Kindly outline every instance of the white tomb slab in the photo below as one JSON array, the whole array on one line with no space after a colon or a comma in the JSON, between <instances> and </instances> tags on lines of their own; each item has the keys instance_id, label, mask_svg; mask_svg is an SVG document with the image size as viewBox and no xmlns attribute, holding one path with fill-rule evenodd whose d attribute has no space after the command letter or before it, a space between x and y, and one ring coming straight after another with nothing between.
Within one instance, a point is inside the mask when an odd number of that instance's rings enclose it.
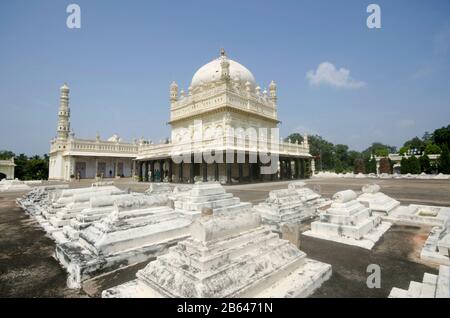
<instances>
[{"instance_id":1,"label":"white tomb slab","mask_svg":"<svg viewBox=\"0 0 450 318\"><path fill-rule=\"evenodd\" d=\"M168 247L185 238L189 235L190 220L167 206L147 207L147 201L142 197L135 197L129 200L115 203L115 211L103 219L94 222L88 227L80 232L78 240L56 245L56 257L69 273L68 282L69 287L78 288L83 280L97 275L102 272L112 270L148 260L166 251Z\"/></svg>"},{"instance_id":2,"label":"white tomb slab","mask_svg":"<svg viewBox=\"0 0 450 318\"><path fill-rule=\"evenodd\" d=\"M205 215L195 220L191 228L191 237L170 248L168 253L160 256L137 273L137 279L102 292L102 297L175 297L198 298L212 297L216 298L231 297L306 297L314 292L325 281L331 276L331 265L323 263L307 258L305 254L288 241L280 239L278 235L262 225L260 215L247 209L243 208L235 211Z\"/></svg>"},{"instance_id":3,"label":"white tomb slab","mask_svg":"<svg viewBox=\"0 0 450 318\"><path fill-rule=\"evenodd\" d=\"M444 207L424 205L411 204L407 206L400 206L392 210L387 216L382 216L383 220L395 223L407 223L411 224L420 225L439 226L444 227L447 221L450 217L450 207Z\"/></svg>"},{"instance_id":4,"label":"white tomb slab","mask_svg":"<svg viewBox=\"0 0 450 318\"><path fill-rule=\"evenodd\" d=\"M407 290L394 287L389 294L389 298L450 298L450 266L441 265L439 269L439 274L435 275L428 273L424 274L422 282L411 281Z\"/></svg>"},{"instance_id":5,"label":"white tomb slab","mask_svg":"<svg viewBox=\"0 0 450 318\"><path fill-rule=\"evenodd\" d=\"M2 179L0 182L0 192L20 192L29 191L33 188L26 184L22 181L16 180L18 179L12 180Z\"/></svg>"},{"instance_id":6,"label":"white tomb slab","mask_svg":"<svg viewBox=\"0 0 450 318\"><path fill-rule=\"evenodd\" d=\"M217 182L196 182L190 190L178 192L175 196L174 204L175 210L193 219L201 215L202 208L207 208L212 209L214 213L225 212L230 212L243 209L241 208L250 208L251 204L246 202L242 203L238 197L234 197L231 193L227 193L221 184Z\"/></svg>"},{"instance_id":7,"label":"white tomb slab","mask_svg":"<svg viewBox=\"0 0 450 318\"><path fill-rule=\"evenodd\" d=\"M429 236L424 245L421 252L421 259L435 263L450 266L450 220L449 218L444 226L437 226L432 228L430 232Z\"/></svg>"},{"instance_id":8,"label":"white tomb slab","mask_svg":"<svg viewBox=\"0 0 450 318\"><path fill-rule=\"evenodd\" d=\"M372 213L376 214L385 215L389 215L391 211L400 205L400 202L388 196L380 191L380 186L376 184L368 184L362 187L362 194L356 199L360 202L371 209Z\"/></svg>"},{"instance_id":9,"label":"white tomb slab","mask_svg":"<svg viewBox=\"0 0 450 318\"><path fill-rule=\"evenodd\" d=\"M68 203L63 207L56 210L53 216L49 218L50 224L57 228L59 228L69 224L70 220L74 218L84 209L90 206L90 200L97 197L102 196L111 196L125 194L125 192L119 189L114 187L110 189L99 188L103 190L97 191L93 191L84 193L76 194L72 196L72 202Z\"/></svg>"},{"instance_id":10,"label":"white tomb slab","mask_svg":"<svg viewBox=\"0 0 450 318\"><path fill-rule=\"evenodd\" d=\"M50 193L54 191L68 188L68 184L63 184L61 185L57 185L39 186L35 187L30 191L21 197L16 199L16 204L20 207L28 214L33 216L40 215L42 212L47 210L51 206Z\"/></svg>"},{"instance_id":11,"label":"white tomb slab","mask_svg":"<svg viewBox=\"0 0 450 318\"><path fill-rule=\"evenodd\" d=\"M132 202L137 198L141 198L141 202L145 203L145 208L167 205L168 201L167 194L160 192L161 193L148 194L136 193L112 195L102 195L93 197L90 199L89 206L80 211L75 217L70 220L69 224L64 226L62 231L65 240L71 240L78 239L79 233L82 230L86 228L95 221L99 220L113 212L115 204L120 204L128 202Z\"/></svg>"},{"instance_id":12,"label":"white tomb slab","mask_svg":"<svg viewBox=\"0 0 450 318\"><path fill-rule=\"evenodd\" d=\"M320 220L311 223L311 230L303 233L305 235L317 238L334 241L340 243L352 245L371 250L376 243L381 237L390 227L392 223L382 222L380 216L372 215L371 210L356 200L357 196L355 192L351 190L337 192L333 197L333 202L330 208L320 215Z\"/></svg>"},{"instance_id":13,"label":"white tomb slab","mask_svg":"<svg viewBox=\"0 0 450 318\"><path fill-rule=\"evenodd\" d=\"M318 215L318 211L325 206L332 203L310 189L305 187L305 183L301 182L293 182L288 185L288 189L273 190L269 192L269 196L264 202L254 206L254 210L261 215L264 224L268 226L274 231L281 234L281 229L284 224L297 224L312 219Z\"/></svg>"},{"instance_id":14,"label":"white tomb slab","mask_svg":"<svg viewBox=\"0 0 450 318\"><path fill-rule=\"evenodd\" d=\"M171 185L168 183L151 183L149 187L145 192L145 193L150 195L155 194L165 194L169 195L172 194L173 191Z\"/></svg>"}]
</instances>

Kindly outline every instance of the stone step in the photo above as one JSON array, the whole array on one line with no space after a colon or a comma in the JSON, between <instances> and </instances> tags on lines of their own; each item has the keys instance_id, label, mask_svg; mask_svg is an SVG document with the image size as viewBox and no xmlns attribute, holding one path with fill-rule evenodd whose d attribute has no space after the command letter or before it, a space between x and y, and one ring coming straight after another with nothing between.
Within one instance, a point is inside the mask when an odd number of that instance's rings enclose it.
<instances>
[{"instance_id":1,"label":"stone step","mask_svg":"<svg viewBox=\"0 0 450 318\"><path fill-rule=\"evenodd\" d=\"M422 283L411 281L408 290L408 296L414 298L419 298L422 292Z\"/></svg>"}]
</instances>

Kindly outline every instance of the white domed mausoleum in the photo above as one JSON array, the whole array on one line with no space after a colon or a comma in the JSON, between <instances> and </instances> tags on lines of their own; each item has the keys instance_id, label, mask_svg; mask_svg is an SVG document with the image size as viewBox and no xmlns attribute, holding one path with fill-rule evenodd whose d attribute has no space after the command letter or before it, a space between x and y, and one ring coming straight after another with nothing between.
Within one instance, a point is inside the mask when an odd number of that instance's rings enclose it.
<instances>
[{"instance_id":1,"label":"white domed mausoleum","mask_svg":"<svg viewBox=\"0 0 450 318\"><path fill-rule=\"evenodd\" d=\"M199 180L208 181L219 181L230 184L242 182L269 181L279 179L296 179L308 177L314 169L314 162L310 154L307 135L302 143L283 142L278 135L277 129L279 122L277 114L277 86L273 80L268 86L268 91L258 86L254 76L246 67L226 56L225 51L221 50L220 56L196 71L187 90L180 89L174 81L169 87L171 138L160 145L142 141L125 144L117 135L103 142L97 135L96 140L78 140L70 132L68 98L69 89L66 85L61 88L61 97L58 127L58 137L52 141L50 156L50 179L67 179L74 175L83 178L88 178L100 175L104 177L136 176L143 181L192 182ZM274 166L270 173L263 167ZM266 161L269 156L273 162Z\"/></svg>"}]
</instances>

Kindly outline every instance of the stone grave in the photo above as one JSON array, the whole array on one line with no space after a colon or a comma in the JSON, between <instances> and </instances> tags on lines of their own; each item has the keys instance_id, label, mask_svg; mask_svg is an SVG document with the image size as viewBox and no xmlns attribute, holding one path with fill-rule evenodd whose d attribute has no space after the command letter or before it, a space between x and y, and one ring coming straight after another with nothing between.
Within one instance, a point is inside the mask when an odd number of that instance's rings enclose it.
<instances>
[{"instance_id":1,"label":"stone grave","mask_svg":"<svg viewBox=\"0 0 450 318\"><path fill-rule=\"evenodd\" d=\"M311 223L311 230L302 234L317 238L334 241L340 243L357 246L370 250L381 237L390 227L392 223L382 222L380 216L372 215L371 210L356 200L357 196L355 192L351 190L337 192L333 197L333 202L330 208L320 215L320 220Z\"/></svg>"}]
</instances>

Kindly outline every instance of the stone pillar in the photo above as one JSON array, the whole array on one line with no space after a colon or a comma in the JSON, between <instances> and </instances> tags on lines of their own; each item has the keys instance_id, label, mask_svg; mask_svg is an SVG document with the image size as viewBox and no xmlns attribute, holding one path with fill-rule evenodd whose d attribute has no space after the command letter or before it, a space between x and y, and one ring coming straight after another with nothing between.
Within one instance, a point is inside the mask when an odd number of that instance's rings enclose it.
<instances>
[{"instance_id":1,"label":"stone pillar","mask_svg":"<svg viewBox=\"0 0 450 318\"><path fill-rule=\"evenodd\" d=\"M303 179L305 178L305 159L300 159L300 178Z\"/></svg>"},{"instance_id":2,"label":"stone pillar","mask_svg":"<svg viewBox=\"0 0 450 318\"><path fill-rule=\"evenodd\" d=\"M205 160L202 160L202 166L203 182L207 182L208 181L207 176L207 164Z\"/></svg>"},{"instance_id":3,"label":"stone pillar","mask_svg":"<svg viewBox=\"0 0 450 318\"><path fill-rule=\"evenodd\" d=\"M163 174L165 174L164 167L164 160L160 160L159 162L160 168L160 182L163 182L164 180L165 175Z\"/></svg>"},{"instance_id":4,"label":"stone pillar","mask_svg":"<svg viewBox=\"0 0 450 318\"><path fill-rule=\"evenodd\" d=\"M239 179L239 183L242 183L243 181L243 165L242 163L238 163L238 171Z\"/></svg>"},{"instance_id":5,"label":"stone pillar","mask_svg":"<svg viewBox=\"0 0 450 318\"><path fill-rule=\"evenodd\" d=\"M215 181L219 181L219 166L217 162L215 162L214 165L215 169L214 174L214 179Z\"/></svg>"},{"instance_id":6,"label":"stone pillar","mask_svg":"<svg viewBox=\"0 0 450 318\"><path fill-rule=\"evenodd\" d=\"M168 182L172 183L170 182L174 181L172 180L173 168L173 163L171 158L169 158L168 161L168 167L169 165L168 169L169 173L168 171Z\"/></svg>"},{"instance_id":7,"label":"stone pillar","mask_svg":"<svg viewBox=\"0 0 450 318\"><path fill-rule=\"evenodd\" d=\"M155 181L154 168L154 161L150 161L150 181L153 182Z\"/></svg>"},{"instance_id":8,"label":"stone pillar","mask_svg":"<svg viewBox=\"0 0 450 318\"><path fill-rule=\"evenodd\" d=\"M146 182L150 181L149 180L149 173L148 175L149 168L149 164L147 160L145 163L145 172L143 180Z\"/></svg>"},{"instance_id":9,"label":"stone pillar","mask_svg":"<svg viewBox=\"0 0 450 318\"><path fill-rule=\"evenodd\" d=\"M98 174L98 158L95 158L95 178L97 178Z\"/></svg>"},{"instance_id":10,"label":"stone pillar","mask_svg":"<svg viewBox=\"0 0 450 318\"><path fill-rule=\"evenodd\" d=\"M265 176L261 173L261 169L263 165L259 159L258 160L258 176L259 181L263 181L264 177Z\"/></svg>"},{"instance_id":11,"label":"stone pillar","mask_svg":"<svg viewBox=\"0 0 450 318\"><path fill-rule=\"evenodd\" d=\"M281 157L280 160L280 178L278 179L283 180L284 178L284 161Z\"/></svg>"},{"instance_id":12,"label":"stone pillar","mask_svg":"<svg viewBox=\"0 0 450 318\"><path fill-rule=\"evenodd\" d=\"M190 172L189 182L192 183L194 183L194 157L195 156L191 155Z\"/></svg>"},{"instance_id":13,"label":"stone pillar","mask_svg":"<svg viewBox=\"0 0 450 318\"><path fill-rule=\"evenodd\" d=\"M292 178L292 171L291 158L288 158L287 163L287 176L290 181Z\"/></svg>"},{"instance_id":14,"label":"stone pillar","mask_svg":"<svg viewBox=\"0 0 450 318\"><path fill-rule=\"evenodd\" d=\"M143 181L144 176L143 171L143 162L139 162L139 181Z\"/></svg>"},{"instance_id":15,"label":"stone pillar","mask_svg":"<svg viewBox=\"0 0 450 318\"><path fill-rule=\"evenodd\" d=\"M226 168L227 180L227 184L231 184L232 182L232 164L230 163L226 163Z\"/></svg>"},{"instance_id":16,"label":"stone pillar","mask_svg":"<svg viewBox=\"0 0 450 318\"><path fill-rule=\"evenodd\" d=\"M183 166L184 162L182 160L179 165L179 182L182 183L183 183Z\"/></svg>"}]
</instances>

